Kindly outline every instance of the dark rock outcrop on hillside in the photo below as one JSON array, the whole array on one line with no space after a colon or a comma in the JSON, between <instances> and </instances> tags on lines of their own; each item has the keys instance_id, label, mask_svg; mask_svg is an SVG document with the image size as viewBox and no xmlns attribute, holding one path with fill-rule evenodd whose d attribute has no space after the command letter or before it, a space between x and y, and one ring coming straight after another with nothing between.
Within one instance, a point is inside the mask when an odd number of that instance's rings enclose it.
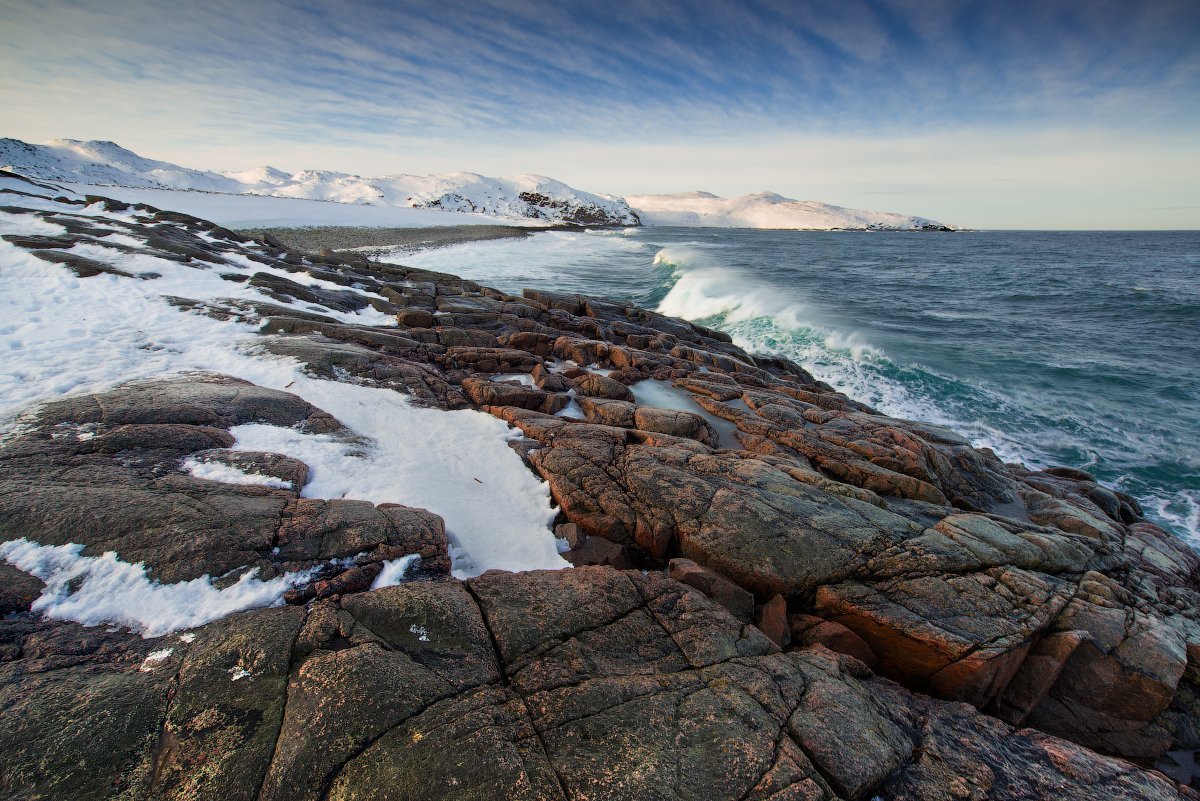
<instances>
[{"instance_id":1,"label":"dark rock outcrop on hillside","mask_svg":"<svg viewBox=\"0 0 1200 801\"><path fill-rule=\"evenodd\" d=\"M404 393L417 403L444 409L480 408L523 431L513 446L549 484L576 569L451 579L445 527L435 514L405 507L299 497L308 468L286 456L232 452L230 426L261 421L349 438L341 423L297 397L218 375L185 376L52 403L0 449L0 542L24 537L44 544L83 543L85 556L112 550L166 582L258 569L264 578L314 567L321 572L283 606L229 616L188 633L148 639L116 629L45 620L29 609L41 582L0 564L0 796L6 798L435 799L857 799L1200 798L1187 786L1200 744L1200 558L1143 517L1135 501L1074 470L1026 471L936 426L888 418L835 392L786 359L747 355L721 333L620 302L533 290L516 297L452 276L355 259L306 256L181 215L128 206L139 215L119 222L153 254L210 269L231 252L297 276L261 275L272 302L173 300L183 312L262 322L263 349L302 360L313 374ZM108 235L64 200L57 211L3 210L47 217L68 233L9 240L82 276L98 274L66 249ZM392 329L348 325L311 308L358 308L362 293L305 286L304 273L380 294L369 302L401 323ZM289 489L208 482L178 469L186 457L225 460L291 484ZM367 591L384 561L419 552L422 571L402 586ZM672 398L666 410L638 398Z\"/></svg>"},{"instance_id":2,"label":"dark rock outcrop on hillside","mask_svg":"<svg viewBox=\"0 0 1200 801\"><path fill-rule=\"evenodd\" d=\"M640 225L640 220L635 211L629 210L618 218L610 210L594 204L581 203L552 198L540 192L523 191L517 196L529 206L528 216L536 218L556 219L582 226L599 226Z\"/></svg>"}]
</instances>

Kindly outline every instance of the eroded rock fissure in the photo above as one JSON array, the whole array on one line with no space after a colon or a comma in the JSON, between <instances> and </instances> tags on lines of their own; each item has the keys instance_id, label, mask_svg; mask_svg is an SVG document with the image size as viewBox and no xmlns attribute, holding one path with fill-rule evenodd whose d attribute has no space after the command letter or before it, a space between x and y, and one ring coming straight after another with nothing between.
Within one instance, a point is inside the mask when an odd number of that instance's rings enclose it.
<instances>
[{"instance_id":1,"label":"eroded rock fissure","mask_svg":"<svg viewBox=\"0 0 1200 801\"><path fill-rule=\"evenodd\" d=\"M279 756L280 740L283 733L283 718L287 710L295 672L304 660L295 658L296 648L304 625L308 620L307 610L305 616L297 629L289 650L289 664L287 672L287 679L283 692L283 715L281 715L280 724L275 736L275 744L270 757L264 764L261 777L257 784L258 788L255 798L262 799L271 767Z\"/></svg>"}]
</instances>

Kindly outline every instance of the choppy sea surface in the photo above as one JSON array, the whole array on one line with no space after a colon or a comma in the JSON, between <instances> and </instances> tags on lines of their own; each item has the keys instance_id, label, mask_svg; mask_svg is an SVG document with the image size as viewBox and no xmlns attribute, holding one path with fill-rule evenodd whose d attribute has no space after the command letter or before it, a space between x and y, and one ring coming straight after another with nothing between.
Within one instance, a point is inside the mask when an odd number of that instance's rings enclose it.
<instances>
[{"instance_id":1,"label":"choppy sea surface","mask_svg":"<svg viewBox=\"0 0 1200 801\"><path fill-rule=\"evenodd\" d=\"M948 425L1006 459L1037 467L1064 465L1089 470L1104 483L1135 495L1152 518L1200 548L1200 232L964 232L958 233L808 232L656 227L585 233L542 233L526 239L483 242L388 257L396 262L454 273L512 292L528 287L577 292L628 300L727 331L747 350L785 354L840 390L891 415Z\"/></svg>"}]
</instances>

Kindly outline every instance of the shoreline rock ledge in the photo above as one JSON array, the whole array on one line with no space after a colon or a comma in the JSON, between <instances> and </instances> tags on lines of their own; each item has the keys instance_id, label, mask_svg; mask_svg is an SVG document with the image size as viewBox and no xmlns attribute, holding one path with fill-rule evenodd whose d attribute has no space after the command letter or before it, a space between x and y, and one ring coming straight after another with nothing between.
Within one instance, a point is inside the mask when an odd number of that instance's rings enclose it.
<instances>
[{"instance_id":1,"label":"shoreline rock ledge","mask_svg":"<svg viewBox=\"0 0 1200 801\"><path fill-rule=\"evenodd\" d=\"M115 230L110 250L207 270L230 263L262 265L256 274L229 272L230 286L258 286L263 301L172 298L180 312L262 324L261 350L303 362L312 376L404 393L414 405L486 411L522 432L510 445L548 483L573 569L451 577L447 529L436 513L394 504L301 497L310 467L280 453L234 451L233 426L259 422L337 438L351 435L334 416L294 395L214 373L169 376L46 403L0 446L0 543L78 544L84 557L112 553L166 585L210 576L226 587L251 567L262 581L305 573L280 603L160 635L46 618L30 607L47 589L37 577L0 562L0 797L7 799L681 799L747 801L806 799L1194 799L1200 734L1200 558L1143 516L1136 501L1073 469L1026 470L933 425L889 418L836 392L784 358L746 354L721 333L620 302L542 291L513 296L456 277L341 255L305 255L180 214L98 198L78 199L7 174L0 192L0 211L62 233L4 234L7 246L76 273L82 281L156 281L95 255ZM221 483L180 469L190 457L271 478L270 483ZM386 566L415 553L421 561L400 585L370 589ZM349 325L335 312L371 307L396 318L398 326Z\"/></svg>"}]
</instances>

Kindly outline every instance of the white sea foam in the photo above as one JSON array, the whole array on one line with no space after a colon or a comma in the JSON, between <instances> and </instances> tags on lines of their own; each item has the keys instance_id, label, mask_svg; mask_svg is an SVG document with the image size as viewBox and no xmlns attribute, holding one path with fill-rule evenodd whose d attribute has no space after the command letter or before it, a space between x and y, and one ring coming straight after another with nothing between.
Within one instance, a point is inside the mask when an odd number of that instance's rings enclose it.
<instances>
[{"instance_id":1,"label":"white sea foam","mask_svg":"<svg viewBox=\"0 0 1200 801\"><path fill-rule=\"evenodd\" d=\"M717 265L712 254L692 248L672 247L662 249L656 257L656 263L672 265L678 271L679 278L658 306L658 312L695 321L713 321L733 335L737 344L750 352L778 353L802 363L821 379L865 402L891 409L891 413L918 412L923 415L934 414L937 420L925 417L932 422L950 422L929 403L916 399L901 385L887 381L868 369L870 365L884 357L881 351L868 342L856 331L843 331L823 324L813 310L776 286L748 285L745 272Z\"/></svg>"},{"instance_id":2,"label":"white sea foam","mask_svg":"<svg viewBox=\"0 0 1200 801\"><path fill-rule=\"evenodd\" d=\"M638 234L640 229L635 227L628 227L621 229L586 229L582 232L587 235L598 236L632 236Z\"/></svg>"},{"instance_id":3,"label":"white sea foam","mask_svg":"<svg viewBox=\"0 0 1200 801\"><path fill-rule=\"evenodd\" d=\"M505 285L515 280L561 284L575 276L563 274L562 265L573 264L577 271L594 270L599 276L611 270L614 259L644 250L646 246L627 237L591 236L565 232L543 232L529 238L492 240L460 244L452 247L431 249L409 254L399 249L377 254L381 261L394 260L405 265L448 272L482 282Z\"/></svg>"},{"instance_id":4,"label":"white sea foam","mask_svg":"<svg viewBox=\"0 0 1200 801\"><path fill-rule=\"evenodd\" d=\"M797 299L793 293L781 292L778 286L754 283L754 279L744 271L722 265L718 255L710 251L686 246L672 246L658 250L653 263L672 267L677 279L657 308L660 313L695 321L718 317L720 325L727 328L751 320L771 320L781 331L802 329L819 333L829 349L853 351L856 358L877 354L877 350L862 340L857 332L840 331L821 324L813 309Z\"/></svg>"},{"instance_id":5,"label":"white sea foam","mask_svg":"<svg viewBox=\"0 0 1200 801\"><path fill-rule=\"evenodd\" d=\"M790 358L838 390L889 415L949 427L964 434L978 446L991 448L1003 459L1038 466L1038 453L1007 438L1002 431L962 418L946 408L945 402L914 393L909 387L882 374L882 368L889 366L888 357L858 332L841 330L824 322L816 311L795 298L795 292L784 292L775 286L747 284L747 273L721 265L717 252L682 245L660 249L654 261L672 266L679 278L656 309L664 314L711 323L731 334L736 344L749 352L778 354Z\"/></svg>"},{"instance_id":6,"label":"white sea foam","mask_svg":"<svg viewBox=\"0 0 1200 801\"><path fill-rule=\"evenodd\" d=\"M256 578L257 570L248 570L231 586L218 589L208 576L173 584L162 584L149 578L144 564L123 562L111 551L96 557L82 556L83 544L44 545L22 538L0 544L0 558L46 583L46 587L31 608L49 618L74 621L89 626L109 623L127 627L147 637L155 637L204 624L236 612L280 604L287 589L307 583L313 574L312 570L288 574L265 581Z\"/></svg>"},{"instance_id":7,"label":"white sea foam","mask_svg":"<svg viewBox=\"0 0 1200 801\"><path fill-rule=\"evenodd\" d=\"M730 325L757 318L773 318L785 327L794 328L805 326L806 308L774 287L748 284L745 275L734 270L717 267L702 267L684 271L657 308L661 313L693 320L698 320L720 316L723 325Z\"/></svg>"},{"instance_id":8,"label":"white sea foam","mask_svg":"<svg viewBox=\"0 0 1200 801\"><path fill-rule=\"evenodd\" d=\"M409 569L420 563L421 558L419 554L410 554L397 559L385 561L382 570L373 583L371 589L378 589L397 585L403 582Z\"/></svg>"},{"instance_id":9,"label":"white sea foam","mask_svg":"<svg viewBox=\"0 0 1200 801\"><path fill-rule=\"evenodd\" d=\"M657 266L666 266L672 268L678 277L684 269L727 268L711 252L698 247L676 244L660 248L654 255L652 263Z\"/></svg>"},{"instance_id":10,"label":"white sea foam","mask_svg":"<svg viewBox=\"0 0 1200 801\"><path fill-rule=\"evenodd\" d=\"M1146 500L1146 506L1159 518L1178 531L1186 532L1187 538L1193 548L1200 549L1200 492L1192 490L1185 490L1173 496L1155 495Z\"/></svg>"}]
</instances>

